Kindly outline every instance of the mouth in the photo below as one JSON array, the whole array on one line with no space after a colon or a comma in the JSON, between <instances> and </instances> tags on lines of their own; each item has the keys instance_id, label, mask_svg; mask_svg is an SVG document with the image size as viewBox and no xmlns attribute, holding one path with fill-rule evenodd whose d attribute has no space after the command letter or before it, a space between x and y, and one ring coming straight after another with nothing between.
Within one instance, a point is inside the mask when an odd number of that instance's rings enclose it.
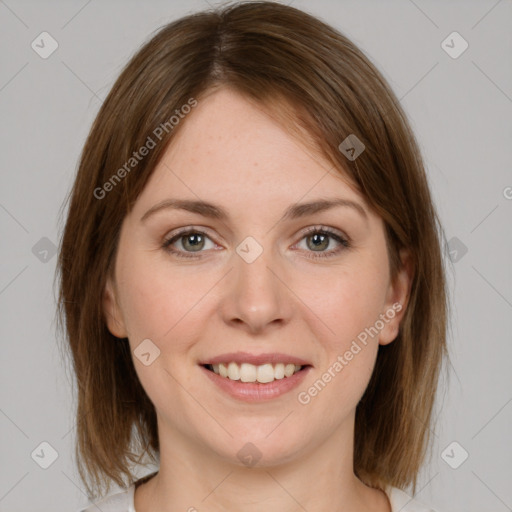
<instances>
[{"instance_id":1,"label":"mouth","mask_svg":"<svg viewBox=\"0 0 512 512\"><path fill-rule=\"evenodd\" d=\"M286 394L299 385L313 367L308 361L284 354L264 354L256 355L239 352L230 354L224 354L200 363L199 366L209 380L218 389L232 398L247 402L259 402L273 399Z\"/></svg>"},{"instance_id":2,"label":"mouth","mask_svg":"<svg viewBox=\"0 0 512 512\"><path fill-rule=\"evenodd\" d=\"M254 383L267 384L279 380L289 378L311 365L299 365L292 363L266 363L259 365L254 365L250 363L237 363L233 361L228 363L208 364L201 365L206 369L224 378L234 381L238 381L242 383Z\"/></svg>"}]
</instances>

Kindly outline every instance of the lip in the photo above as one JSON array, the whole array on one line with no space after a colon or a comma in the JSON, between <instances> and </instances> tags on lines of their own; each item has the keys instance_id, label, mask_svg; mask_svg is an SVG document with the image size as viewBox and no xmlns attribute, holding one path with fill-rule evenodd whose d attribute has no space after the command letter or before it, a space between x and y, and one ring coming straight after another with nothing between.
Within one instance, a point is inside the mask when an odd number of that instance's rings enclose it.
<instances>
[{"instance_id":1,"label":"lip","mask_svg":"<svg viewBox=\"0 0 512 512\"><path fill-rule=\"evenodd\" d=\"M301 383L312 368L311 364L291 376L264 384L256 382L252 383L243 383L240 381L235 381L219 375L208 369L204 366L200 365L199 367L214 384L221 390L234 398L244 402L262 402L274 399L289 392ZM270 362L266 358L265 362Z\"/></svg>"},{"instance_id":2,"label":"lip","mask_svg":"<svg viewBox=\"0 0 512 512\"><path fill-rule=\"evenodd\" d=\"M268 363L273 364L282 363L287 364L291 363L302 366L312 366L311 363L305 360L288 354L280 353L263 353L258 355L245 352L237 352L235 353L227 353L199 362L200 365L226 363L234 362L238 364L249 363L258 366Z\"/></svg>"}]
</instances>

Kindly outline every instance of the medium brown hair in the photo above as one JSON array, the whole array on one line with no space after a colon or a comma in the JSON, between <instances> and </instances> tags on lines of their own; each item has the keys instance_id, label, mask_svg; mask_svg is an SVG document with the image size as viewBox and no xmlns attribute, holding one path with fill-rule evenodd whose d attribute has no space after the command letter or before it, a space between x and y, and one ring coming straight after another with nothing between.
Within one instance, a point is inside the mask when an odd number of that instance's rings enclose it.
<instances>
[{"instance_id":1,"label":"medium brown hair","mask_svg":"<svg viewBox=\"0 0 512 512\"><path fill-rule=\"evenodd\" d=\"M411 253L414 272L407 308L397 338L387 346L380 346L373 375L356 411L354 473L365 483L375 488L416 486L418 472L425 459L440 368L447 353L446 340L448 305L441 239L444 235L432 199L417 143L394 93L369 59L345 36L320 20L300 10L276 3L253 1L188 15L161 28L133 57L125 67L101 107L83 148L75 182L69 197L69 207L59 255L59 325L64 332L77 383L76 446L79 473L91 497L108 491L112 480L123 488L134 482L132 468L145 454L158 461L159 447L155 409L137 378L127 339L117 339L107 329L102 304L103 291L114 264L120 227L174 135L186 122L186 118L167 131L153 149L100 199L94 191L104 186L161 125L192 98L198 102L217 87L230 87L261 105L332 162L335 171L351 181L378 215L384 219L392 279L400 267L399 250L406 247ZM352 133L364 143L365 150L356 160L349 160L337 146Z\"/></svg>"}]
</instances>

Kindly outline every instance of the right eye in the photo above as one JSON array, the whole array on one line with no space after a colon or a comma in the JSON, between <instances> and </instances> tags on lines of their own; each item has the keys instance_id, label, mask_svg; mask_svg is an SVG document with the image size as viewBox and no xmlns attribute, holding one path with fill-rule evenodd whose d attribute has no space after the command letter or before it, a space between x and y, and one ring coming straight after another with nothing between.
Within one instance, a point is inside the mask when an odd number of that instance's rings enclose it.
<instances>
[{"instance_id":1,"label":"right eye","mask_svg":"<svg viewBox=\"0 0 512 512\"><path fill-rule=\"evenodd\" d=\"M209 237L204 232L194 229L188 229L173 235L169 238L165 240L162 246L168 252L182 258L196 258L201 256L195 254L193 253L200 253L205 246L207 240L213 243ZM176 244L181 245L181 251L172 246L174 246Z\"/></svg>"}]
</instances>

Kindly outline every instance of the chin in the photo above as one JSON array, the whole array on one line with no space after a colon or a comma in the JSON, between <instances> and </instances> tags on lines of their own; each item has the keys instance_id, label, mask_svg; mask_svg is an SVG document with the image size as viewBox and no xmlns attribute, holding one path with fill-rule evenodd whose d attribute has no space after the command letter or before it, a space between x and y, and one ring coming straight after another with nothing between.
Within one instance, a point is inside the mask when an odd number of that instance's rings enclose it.
<instances>
[{"instance_id":1,"label":"chin","mask_svg":"<svg viewBox=\"0 0 512 512\"><path fill-rule=\"evenodd\" d=\"M212 450L218 454L222 459L230 464L234 464L238 466L251 468L274 467L287 463L296 458L300 451L301 447L307 444L302 436L290 436L290 433L284 430L279 433L277 431L272 432L278 423L274 421L272 428L268 430L262 436L261 429L255 429L253 436L251 430L246 428L243 432L237 433L231 430L233 438L226 436L226 442L221 446L211 446Z\"/></svg>"}]
</instances>

